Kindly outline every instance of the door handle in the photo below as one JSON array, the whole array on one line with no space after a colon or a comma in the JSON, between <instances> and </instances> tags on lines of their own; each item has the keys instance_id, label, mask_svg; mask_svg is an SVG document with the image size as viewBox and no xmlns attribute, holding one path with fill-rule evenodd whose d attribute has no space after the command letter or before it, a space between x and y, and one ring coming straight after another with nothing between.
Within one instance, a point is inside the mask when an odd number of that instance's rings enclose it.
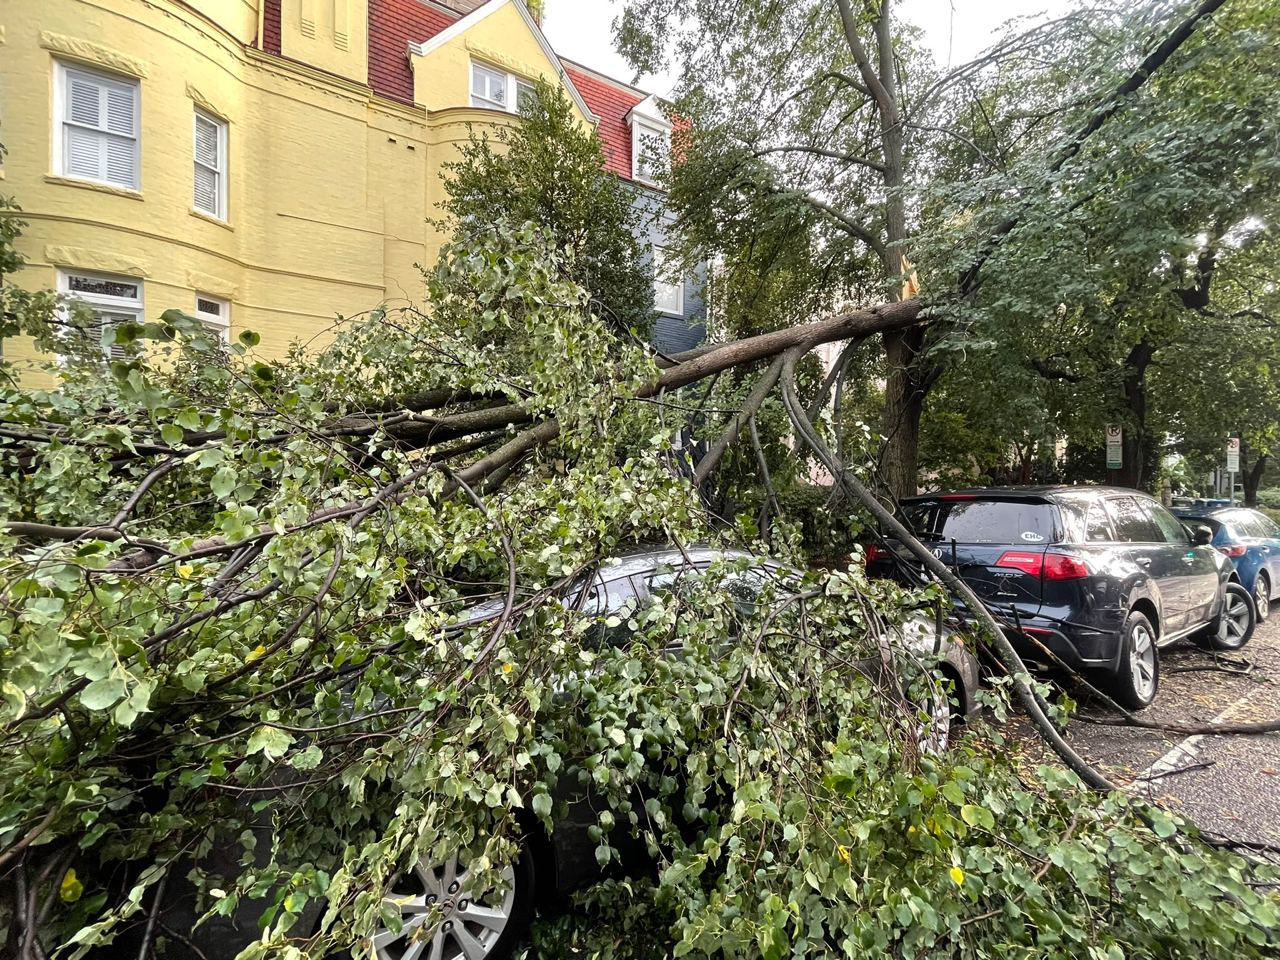
<instances>
[{"instance_id":1,"label":"door handle","mask_svg":"<svg viewBox=\"0 0 1280 960\"><path fill-rule=\"evenodd\" d=\"M1138 557L1135 561L1138 565L1145 568L1150 566L1152 562L1150 558L1144 557Z\"/></svg>"},{"instance_id":2,"label":"door handle","mask_svg":"<svg viewBox=\"0 0 1280 960\"><path fill-rule=\"evenodd\" d=\"M1189 566L1195 564L1195 558L1191 557L1183 556L1183 563Z\"/></svg>"}]
</instances>

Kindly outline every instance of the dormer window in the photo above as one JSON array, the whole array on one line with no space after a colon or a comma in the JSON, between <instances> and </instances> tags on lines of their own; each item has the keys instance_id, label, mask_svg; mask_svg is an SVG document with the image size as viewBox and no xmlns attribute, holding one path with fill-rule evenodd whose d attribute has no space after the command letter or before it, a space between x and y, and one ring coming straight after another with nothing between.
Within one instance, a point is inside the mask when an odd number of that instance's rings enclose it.
<instances>
[{"instance_id":1,"label":"dormer window","mask_svg":"<svg viewBox=\"0 0 1280 960\"><path fill-rule=\"evenodd\" d=\"M534 93L533 85L511 73L505 72L474 62L471 68L471 106L517 113Z\"/></svg>"},{"instance_id":2,"label":"dormer window","mask_svg":"<svg viewBox=\"0 0 1280 960\"><path fill-rule=\"evenodd\" d=\"M651 96L632 108L627 118L632 130L632 176L634 180L652 186L659 185L670 166L671 144L671 125L655 97Z\"/></svg>"}]
</instances>

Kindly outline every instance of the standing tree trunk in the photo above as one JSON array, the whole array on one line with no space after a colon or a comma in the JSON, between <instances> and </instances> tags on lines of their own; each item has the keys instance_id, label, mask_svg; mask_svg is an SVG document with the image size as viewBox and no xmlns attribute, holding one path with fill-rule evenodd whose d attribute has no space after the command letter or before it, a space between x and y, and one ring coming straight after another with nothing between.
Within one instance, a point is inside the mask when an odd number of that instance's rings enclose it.
<instances>
[{"instance_id":1,"label":"standing tree trunk","mask_svg":"<svg viewBox=\"0 0 1280 960\"><path fill-rule=\"evenodd\" d=\"M883 482L896 499L917 493L919 436L926 391L920 387L918 357L923 341L923 331L913 331L905 336L897 332L886 333L883 338L887 368L882 433L886 437L881 457L881 472Z\"/></svg>"},{"instance_id":2,"label":"standing tree trunk","mask_svg":"<svg viewBox=\"0 0 1280 960\"><path fill-rule=\"evenodd\" d=\"M1148 440L1146 426L1147 405L1145 387L1145 377L1156 348L1144 338L1132 347L1123 364L1124 374L1122 384L1123 405L1125 410L1123 444L1123 464L1119 470L1111 471L1113 482L1126 487L1141 489L1147 478L1147 464Z\"/></svg>"},{"instance_id":3,"label":"standing tree trunk","mask_svg":"<svg viewBox=\"0 0 1280 960\"><path fill-rule=\"evenodd\" d=\"M1241 472L1241 480L1243 488L1244 506L1253 508L1257 508L1257 493L1269 458L1269 454L1260 454L1250 466L1248 458L1250 451L1246 440L1242 435L1240 444Z\"/></svg>"},{"instance_id":4,"label":"standing tree trunk","mask_svg":"<svg viewBox=\"0 0 1280 960\"><path fill-rule=\"evenodd\" d=\"M885 240L881 253L884 276L892 286L888 296L893 300L901 299L905 279L909 276L907 215L904 194L904 158L903 123L899 106L898 73L893 45L891 0L881 0L874 24L876 44L875 61L862 40L850 0L837 0L845 37L864 84L875 105L880 121L880 143L883 156ZM921 353L924 342L923 331L904 332L887 332L883 338L887 369L882 434L887 438L881 461L884 482L895 499L917 493L919 432L929 381L921 368Z\"/></svg>"}]
</instances>

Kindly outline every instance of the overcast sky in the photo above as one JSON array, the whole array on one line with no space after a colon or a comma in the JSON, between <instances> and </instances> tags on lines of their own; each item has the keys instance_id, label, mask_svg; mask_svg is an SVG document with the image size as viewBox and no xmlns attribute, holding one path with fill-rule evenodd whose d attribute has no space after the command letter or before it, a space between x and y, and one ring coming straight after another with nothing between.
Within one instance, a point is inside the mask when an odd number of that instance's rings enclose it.
<instances>
[{"instance_id":1,"label":"overcast sky","mask_svg":"<svg viewBox=\"0 0 1280 960\"><path fill-rule=\"evenodd\" d=\"M1046 13L1055 14L1079 5L1081 0L901 0L903 15L924 29L926 41L941 62L964 63L992 43L1000 25L1010 17ZM621 6L621 0L545 0L544 30L556 51L562 55L628 82L632 80L631 70L613 48L611 23ZM669 74L641 78L640 85L651 92L667 94L674 83L674 76Z\"/></svg>"}]
</instances>

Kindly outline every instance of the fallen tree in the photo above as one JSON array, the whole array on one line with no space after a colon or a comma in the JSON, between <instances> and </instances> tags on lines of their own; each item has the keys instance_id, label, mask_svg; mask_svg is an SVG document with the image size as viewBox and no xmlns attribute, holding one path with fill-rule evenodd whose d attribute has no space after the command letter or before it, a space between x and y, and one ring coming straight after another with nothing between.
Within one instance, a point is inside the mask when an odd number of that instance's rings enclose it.
<instances>
[{"instance_id":1,"label":"fallen tree","mask_svg":"<svg viewBox=\"0 0 1280 960\"><path fill-rule=\"evenodd\" d=\"M493 880L534 832L554 829L569 795L590 790L598 861L607 867L638 842L659 870L591 884L574 910L542 920L533 931L540 954L814 956L1032 950L1053 957L1123 942L1129 956L1162 956L1170 941L1213 955L1263 956L1274 947L1276 905L1249 885L1273 880L1265 869L1200 841L1195 826L1118 794L1088 795L1078 777L1055 767L1027 772L981 737L960 741L945 758L920 753L930 661L887 660L891 684L853 665L881 657L894 624L929 596L838 571L773 586L770 602L741 607L718 577L625 613L624 623L593 616L573 588L585 571L634 544L743 539L705 516L690 465L674 445L702 384L735 365L764 366L763 395L779 387L800 437L874 516L892 521L826 446L809 411L821 408L832 384L798 380L796 362L815 346L925 321L921 304L904 301L659 361L595 316L557 266L566 254L535 229L492 227L461 236L430 277L426 309L374 314L342 323L329 347L271 363L254 358L252 333L225 354L199 323L180 314L114 332L125 357L107 362L80 319L38 314L27 330L62 355L58 391L8 386L0 403L6 562L0 574L0 739L11 759L0 792L0 860L8 951L21 958L98 949L144 956L191 955L225 939L219 920L248 908L263 926L244 956L316 956L356 949L385 919L382 895L409 864L463 849ZM1046 696L1001 644L1017 696L1085 784L1109 786L1058 737ZM204 925L175 927L167 897L180 889L209 913ZM782 538L773 549L800 568L805 559ZM1229 895L1233 911L1203 911L1198 903ZM750 411L728 428L750 436Z\"/></svg>"}]
</instances>

